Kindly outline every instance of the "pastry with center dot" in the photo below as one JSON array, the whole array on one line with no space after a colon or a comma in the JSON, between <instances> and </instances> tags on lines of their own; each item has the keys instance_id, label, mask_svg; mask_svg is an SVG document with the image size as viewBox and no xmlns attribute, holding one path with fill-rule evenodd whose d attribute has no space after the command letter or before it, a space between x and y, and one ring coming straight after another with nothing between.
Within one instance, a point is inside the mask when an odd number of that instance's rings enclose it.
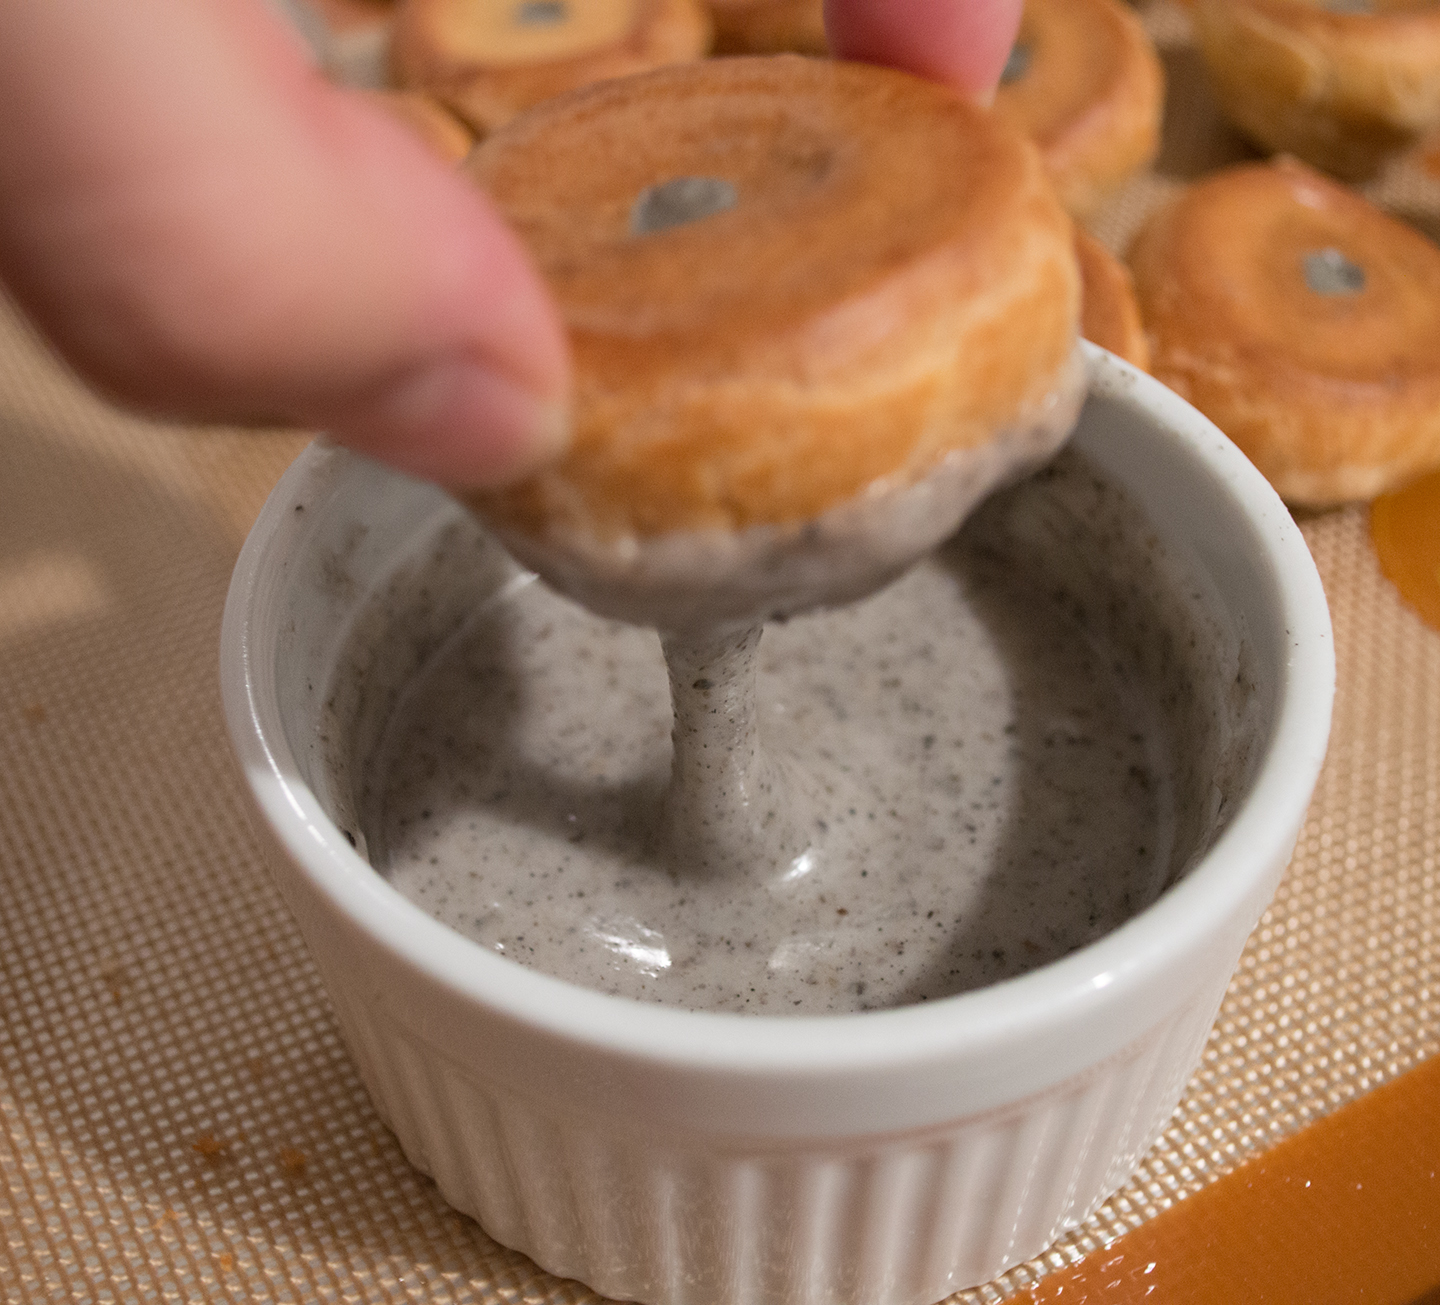
<instances>
[{"instance_id":1,"label":"pastry with center dot","mask_svg":"<svg viewBox=\"0 0 1440 1305\"><path fill-rule=\"evenodd\" d=\"M1149 163L1157 153L1165 82L1159 59L1137 16L1118 0L1026 0L1018 38L1010 54L995 99L995 112L1036 142L1063 203L1072 214L1082 218L1091 214L1126 180Z\"/></svg>"},{"instance_id":2,"label":"pastry with center dot","mask_svg":"<svg viewBox=\"0 0 1440 1305\"><path fill-rule=\"evenodd\" d=\"M1132 248L1130 261L1152 351L1151 372L1217 422L1291 504L1315 508L1370 498L1440 465L1440 246L1299 161L1284 159L1223 170L1193 185L1151 219Z\"/></svg>"}]
</instances>

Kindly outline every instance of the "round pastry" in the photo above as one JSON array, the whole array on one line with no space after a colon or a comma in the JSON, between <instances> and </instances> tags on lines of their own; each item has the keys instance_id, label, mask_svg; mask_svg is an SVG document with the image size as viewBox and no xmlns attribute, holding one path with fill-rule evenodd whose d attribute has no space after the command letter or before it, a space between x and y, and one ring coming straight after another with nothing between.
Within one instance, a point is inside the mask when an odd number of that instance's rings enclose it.
<instances>
[{"instance_id":1,"label":"round pastry","mask_svg":"<svg viewBox=\"0 0 1440 1305\"><path fill-rule=\"evenodd\" d=\"M706 0L714 28L714 51L718 54L767 53L790 52L824 56L828 51L823 14L823 0Z\"/></svg>"},{"instance_id":2,"label":"round pastry","mask_svg":"<svg viewBox=\"0 0 1440 1305\"><path fill-rule=\"evenodd\" d=\"M347 32L386 26L391 20L395 7L394 0L302 0L316 9L332 32Z\"/></svg>"},{"instance_id":3,"label":"round pastry","mask_svg":"<svg viewBox=\"0 0 1440 1305\"><path fill-rule=\"evenodd\" d=\"M1082 284L1081 333L1085 339L1099 345L1143 370L1149 370L1149 349L1130 271L1097 240L1077 226L1075 233L1075 246Z\"/></svg>"},{"instance_id":4,"label":"round pastry","mask_svg":"<svg viewBox=\"0 0 1440 1305\"><path fill-rule=\"evenodd\" d=\"M466 155L474 144L474 135L462 122L431 97L419 91L371 90L364 92L365 96L417 133L433 151L447 162L456 163Z\"/></svg>"},{"instance_id":5,"label":"round pastry","mask_svg":"<svg viewBox=\"0 0 1440 1305\"><path fill-rule=\"evenodd\" d=\"M1270 151L1286 151L1349 180L1370 176L1389 154L1408 148L1426 131L1440 125L1440 7L1431 0L1199 0L1194 13L1194 30L1221 107L1237 128Z\"/></svg>"},{"instance_id":6,"label":"round pastry","mask_svg":"<svg viewBox=\"0 0 1440 1305\"><path fill-rule=\"evenodd\" d=\"M404 0L397 15L391 45L392 72L398 85L428 90L482 137L533 104L582 86L702 57L709 45L711 27L699 0Z\"/></svg>"},{"instance_id":7,"label":"round pastry","mask_svg":"<svg viewBox=\"0 0 1440 1305\"><path fill-rule=\"evenodd\" d=\"M573 442L565 458L515 488L479 497L475 503L521 558L596 610L641 620L591 583L607 567L619 587L650 588L669 622L762 606L766 615L866 592L950 532L975 498L1014 467L1047 457L1070 427L1082 384L1075 358L1079 287L1070 227L1033 150L994 118L944 88L892 70L786 55L707 61L599 86L538 108L477 148L465 165L527 242L569 325L576 377Z\"/></svg>"},{"instance_id":8,"label":"round pastry","mask_svg":"<svg viewBox=\"0 0 1440 1305\"><path fill-rule=\"evenodd\" d=\"M1036 141L1063 204L1076 217L1088 216L1131 175L1148 164L1157 153L1165 82L1159 59L1137 16L1117 0L1026 0L1018 38L1008 60L994 103L996 113Z\"/></svg>"},{"instance_id":9,"label":"round pastry","mask_svg":"<svg viewBox=\"0 0 1440 1305\"><path fill-rule=\"evenodd\" d=\"M1224 169L1190 187L1146 224L1129 259L1152 351L1151 372L1216 421L1292 504L1317 507L1372 497L1440 464L1440 249L1424 236L1296 160Z\"/></svg>"}]
</instances>

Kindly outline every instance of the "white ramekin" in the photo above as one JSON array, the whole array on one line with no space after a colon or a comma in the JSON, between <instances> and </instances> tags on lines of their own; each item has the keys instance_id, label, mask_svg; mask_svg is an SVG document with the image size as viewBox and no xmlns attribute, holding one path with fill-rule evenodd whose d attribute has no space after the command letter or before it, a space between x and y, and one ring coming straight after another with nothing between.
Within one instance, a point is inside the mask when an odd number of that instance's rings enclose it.
<instances>
[{"instance_id":1,"label":"white ramekin","mask_svg":"<svg viewBox=\"0 0 1440 1305\"><path fill-rule=\"evenodd\" d=\"M1325 595L1303 539L1283 505L1246 459L1202 416L1150 378L1092 349L1091 394L1074 440L1145 508L1167 549L1205 572L1217 621L1248 645L1255 703L1267 718L1261 759L1225 830L1197 866L1145 911L1103 939L1025 976L923 1006L849 1016L780 1019L687 1012L600 995L518 966L439 925L376 875L342 831L348 799L326 771L324 741L342 711L328 681L362 604L456 506L437 491L320 444L307 449L270 496L239 559L224 616L221 668L226 715L278 882L322 973L350 1048L380 1114L450 1202L545 1268L613 1297L665 1305L800 1304L926 1305L1036 1254L1123 1183L1163 1127L1196 1063L1237 958L1289 859L1325 750L1335 674Z\"/></svg>"}]
</instances>

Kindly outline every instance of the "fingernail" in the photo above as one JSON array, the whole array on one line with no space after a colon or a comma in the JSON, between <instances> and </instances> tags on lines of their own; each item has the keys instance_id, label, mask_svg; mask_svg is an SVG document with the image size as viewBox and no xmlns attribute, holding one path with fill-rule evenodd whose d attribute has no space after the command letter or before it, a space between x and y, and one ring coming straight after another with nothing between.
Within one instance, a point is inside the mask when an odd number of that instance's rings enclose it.
<instances>
[{"instance_id":1,"label":"fingernail","mask_svg":"<svg viewBox=\"0 0 1440 1305\"><path fill-rule=\"evenodd\" d=\"M570 407L563 397L539 395L507 375L467 359L451 359L418 370L389 388L368 410L357 414L334 431L337 439L411 473L458 491L499 487L516 482L559 457L570 443Z\"/></svg>"}]
</instances>

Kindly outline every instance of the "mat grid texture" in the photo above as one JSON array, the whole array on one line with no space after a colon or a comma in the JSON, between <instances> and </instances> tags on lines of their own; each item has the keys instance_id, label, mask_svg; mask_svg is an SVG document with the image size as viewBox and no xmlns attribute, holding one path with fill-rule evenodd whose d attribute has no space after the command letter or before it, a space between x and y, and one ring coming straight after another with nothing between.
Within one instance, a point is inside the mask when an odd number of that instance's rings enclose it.
<instances>
[{"instance_id":1,"label":"mat grid texture","mask_svg":"<svg viewBox=\"0 0 1440 1305\"><path fill-rule=\"evenodd\" d=\"M221 718L215 666L221 608L237 549L271 485L304 443L295 434L167 429L115 413L70 380L10 309L0 306L0 1113L0 1301L469 1302L576 1305L596 1298L493 1243L408 1165L366 1099L299 936L268 879L246 817ZM1255 1153L1440 1048L1440 634L1421 625L1377 571L1361 508L1303 519L1335 617L1339 685L1331 750L1294 861L1242 960L1201 1066L1169 1128L1132 1182L1044 1257L956 1300L995 1302L1119 1235ZM1211 160L1245 154L1200 99L1180 11L1161 3L1147 13L1190 114L1169 129L1161 165L1100 218L1096 232L1119 248L1155 201L1179 183L1175 141ZM1384 202L1434 223L1440 202L1424 181L1400 175L1377 183Z\"/></svg>"}]
</instances>

